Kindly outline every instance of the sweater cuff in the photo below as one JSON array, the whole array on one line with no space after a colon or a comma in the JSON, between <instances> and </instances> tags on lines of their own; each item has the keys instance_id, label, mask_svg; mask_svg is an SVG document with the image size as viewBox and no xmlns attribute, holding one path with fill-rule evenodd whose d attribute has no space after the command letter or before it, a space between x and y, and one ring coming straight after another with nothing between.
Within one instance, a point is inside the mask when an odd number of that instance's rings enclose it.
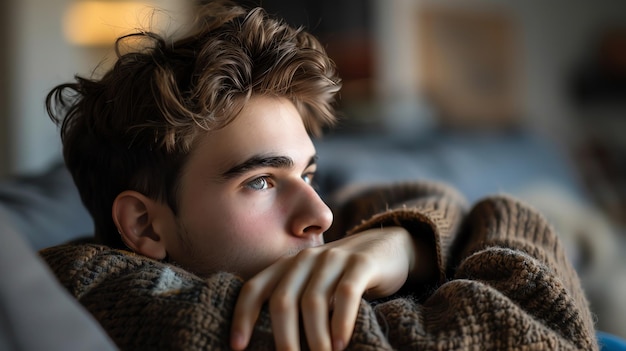
<instances>
[{"instance_id":1,"label":"sweater cuff","mask_svg":"<svg viewBox=\"0 0 626 351\"><path fill-rule=\"evenodd\" d=\"M376 214L348 231L347 235L353 235L366 230L377 228L395 226L402 227L409 232L417 245L426 246L425 251L432 253L433 260L430 265L434 271L427 275L431 277L429 280L411 283L411 279L408 279L406 284L400 289L399 293L409 292L414 295L419 296L432 290L432 288L443 283L446 279L444 258L437 226L428 216L413 208L402 206L402 207L388 210L384 212Z\"/></svg>"}]
</instances>

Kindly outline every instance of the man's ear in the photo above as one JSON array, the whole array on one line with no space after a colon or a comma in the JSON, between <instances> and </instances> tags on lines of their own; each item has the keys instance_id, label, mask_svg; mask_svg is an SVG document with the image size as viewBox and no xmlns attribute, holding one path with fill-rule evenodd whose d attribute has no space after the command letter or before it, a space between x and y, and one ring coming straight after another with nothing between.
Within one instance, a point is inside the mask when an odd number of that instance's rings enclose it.
<instances>
[{"instance_id":1,"label":"man's ear","mask_svg":"<svg viewBox=\"0 0 626 351\"><path fill-rule=\"evenodd\" d=\"M156 222L163 219L158 216L160 209L163 205L155 201L136 191L127 190L121 193L115 198L112 208L112 214L113 220L124 242L129 248L135 252L157 260L164 259L167 255L163 234L158 232L155 228L161 228Z\"/></svg>"}]
</instances>

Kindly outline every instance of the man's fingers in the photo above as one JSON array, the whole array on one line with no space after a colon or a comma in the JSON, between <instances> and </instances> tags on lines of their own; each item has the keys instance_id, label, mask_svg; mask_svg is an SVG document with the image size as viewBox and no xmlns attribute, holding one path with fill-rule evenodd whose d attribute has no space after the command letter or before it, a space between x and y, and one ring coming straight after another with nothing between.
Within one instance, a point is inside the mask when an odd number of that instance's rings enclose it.
<instances>
[{"instance_id":1,"label":"man's fingers","mask_svg":"<svg viewBox=\"0 0 626 351\"><path fill-rule=\"evenodd\" d=\"M331 247L321 250L315 248L303 250L293 257L281 259L244 284L235 308L231 333L231 347L235 350L240 350L248 346L251 334L263 304L268 301L275 343L278 350L294 350L300 347L300 329L299 318L301 314L309 348L316 350L341 350L347 346L353 331L361 299L366 289L375 288L372 278L380 275L379 268L368 255L361 252L357 253ZM329 321L330 303L334 304L333 318Z\"/></svg>"},{"instance_id":2,"label":"man's fingers","mask_svg":"<svg viewBox=\"0 0 626 351\"><path fill-rule=\"evenodd\" d=\"M288 261L288 267L282 275L269 300L269 307L275 343L277 350L298 350L300 346L299 323L299 305L300 297L309 279L315 257L313 250L304 250Z\"/></svg>"},{"instance_id":3,"label":"man's fingers","mask_svg":"<svg viewBox=\"0 0 626 351\"><path fill-rule=\"evenodd\" d=\"M331 332L333 344L333 350L343 350L348 344L354 329L361 299L367 287L368 279L363 266L355 265L349 265L353 268L347 270L336 285L334 292L334 308L331 323Z\"/></svg>"},{"instance_id":4,"label":"man's fingers","mask_svg":"<svg viewBox=\"0 0 626 351\"><path fill-rule=\"evenodd\" d=\"M239 294L237 302L235 306L231 330L231 348L234 350L242 350L247 347L255 324L264 303L269 297L281 276L282 272L285 268L280 265L272 265L244 284Z\"/></svg>"},{"instance_id":5,"label":"man's fingers","mask_svg":"<svg viewBox=\"0 0 626 351\"><path fill-rule=\"evenodd\" d=\"M321 254L313 273L302 296L301 301L302 318L309 348L313 350L331 350L332 346L329 322L329 310L330 300L338 279L342 272L343 268L343 259L342 254L333 249L329 249Z\"/></svg>"}]
</instances>

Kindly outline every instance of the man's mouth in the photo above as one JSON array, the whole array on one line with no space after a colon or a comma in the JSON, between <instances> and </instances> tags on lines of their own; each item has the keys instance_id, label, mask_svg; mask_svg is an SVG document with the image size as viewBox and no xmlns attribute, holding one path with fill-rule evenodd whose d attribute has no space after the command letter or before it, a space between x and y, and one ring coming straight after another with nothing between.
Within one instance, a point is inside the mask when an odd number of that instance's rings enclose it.
<instances>
[{"instance_id":1,"label":"man's mouth","mask_svg":"<svg viewBox=\"0 0 626 351\"><path fill-rule=\"evenodd\" d=\"M323 245L325 243L321 240L312 240L303 243L297 247L291 249L287 251L285 255L286 257L290 257L294 256L304 249L316 247Z\"/></svg>"}]
</instances>

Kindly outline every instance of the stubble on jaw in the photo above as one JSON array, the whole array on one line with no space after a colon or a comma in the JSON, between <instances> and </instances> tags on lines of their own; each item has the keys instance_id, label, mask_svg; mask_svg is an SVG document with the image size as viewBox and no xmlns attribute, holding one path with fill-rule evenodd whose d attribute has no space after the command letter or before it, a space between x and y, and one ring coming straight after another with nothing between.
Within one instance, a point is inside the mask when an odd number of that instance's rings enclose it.
<instances>
[{"instance_id":1,"label":"stubble on jaw","mask_svg":"<svg viewBox=\"0 0 626 351\"><path fill-rule=\"evenodd\" d=\"M206 278L213 274L220 272L227 272L241 277L245 279L252 278L241 272L237 272L232 266L233 261L229 261L224 258L231 257L236 257L241 258L241 252L237 251L234 247L228 252L222 252L222 259L217 260L210 258L212 268L206 269L199 269L199 267L207 267L206 257L202 256L191 242L189 233L183 222L178 218L176 218L176 225L177 229L176 234L186 258L188 259L186 264L170 260L169 262L187 270L203 278ZM277 257L256 271L252 276L263 270L282 258L286 258L295 256L305 249L310 249L324 245L324 240L322 235L321 240L317 241L311 240L288 250L281 256ZM245 259L249 261L255 261L259 262L263 257L258 255L258 252L246 253Z\"/></svg>"}]
</instances>

